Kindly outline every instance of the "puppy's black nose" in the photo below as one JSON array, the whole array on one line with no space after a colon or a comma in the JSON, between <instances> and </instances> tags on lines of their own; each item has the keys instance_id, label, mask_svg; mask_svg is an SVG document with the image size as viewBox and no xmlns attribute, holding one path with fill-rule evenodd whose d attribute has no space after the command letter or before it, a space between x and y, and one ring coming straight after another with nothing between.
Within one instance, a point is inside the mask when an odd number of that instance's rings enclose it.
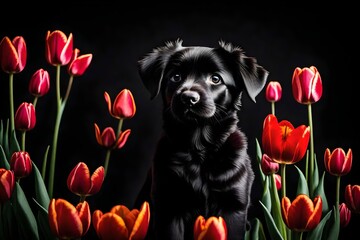
<instances>
[{"instance_id":1,"label":"puppy's black nose","mask_svg":"<svg viewBox=\"0 0 360 240\"><path fill-rule=\"evenodd\" d=\"M191 106L197 103L200 99L200 95L196 92L188 90L187 90L183 92L182 92L181 96L181 100L183 103Z\"/></svg>"}]
</instances>

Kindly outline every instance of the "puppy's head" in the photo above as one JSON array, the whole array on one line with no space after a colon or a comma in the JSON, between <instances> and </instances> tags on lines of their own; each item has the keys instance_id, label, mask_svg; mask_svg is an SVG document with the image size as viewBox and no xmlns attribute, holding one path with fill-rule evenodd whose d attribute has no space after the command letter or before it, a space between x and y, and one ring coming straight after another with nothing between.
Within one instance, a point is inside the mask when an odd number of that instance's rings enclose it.
<instances>
[{"instance_id":1,"label":"puppy's head","mask_svg":"<svg viewBox=\"0 0 360 240\"><path fill-rule=\"evenodd\" d=\"M194 46L186 47L182 46L182 40L178 40L174 42L169 42L164 46L155 49L139 61L139 71L141 79L153 98L161 93L164 101L165 107L169 109L175 118L181 121L201 120L216 118L217 120L231 111L235 111L239 109L241 102L241 95L244 90L255 103L255 98L263 88L266 82L268 72L262 67L258 65L255 58L245 56L242 49L231 44L220 41L218 48L213 48L198 46Z\"/></svg>"}]
</instances>

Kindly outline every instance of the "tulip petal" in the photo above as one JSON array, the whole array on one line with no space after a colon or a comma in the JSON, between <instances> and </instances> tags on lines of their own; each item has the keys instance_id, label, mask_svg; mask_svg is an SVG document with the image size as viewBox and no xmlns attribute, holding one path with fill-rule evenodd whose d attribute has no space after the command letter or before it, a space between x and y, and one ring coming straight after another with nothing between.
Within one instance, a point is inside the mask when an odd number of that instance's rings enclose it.
<instances>
[{"instance_id":1,"label":"tulip petal","mask_svg":"<svg viewBox=\"0 0 360 240\"><path fill-rule=\"evenodd\" d=\"M315 197L313 202L314 206L313 212L312 213L308 220L308 221L305 227L306 230L311 230L315 228L319 223L321 219L322 213L322 200L320 196L316 196L318 197Z\"/></svg>"},{"instance_id":2,"label":"tulip petal","mask_svg":"<svg viewBox=\"0 0 360 240\"><path fill-rule=\"evenodd\" d=\"M76 209L78 212L79 217L82 223L82 235L84 235L88 230L90 226L91 220L91 215L89 205L86 201L79 203L76 207Z\"/></svg>"},{"instance_id":3,"label":"tulip petal","mask_svg":"<svg viewBox=\"0 0 360 240\"><path fill-rule=\"evenodd\" d=\"M121 133L116 143L115 148L119 149L123 147L127 141L128 138L131 132L131 131L132 130L128 129L122 132Z\"/></svg>"},{"instance_id":4,"label":"tulip petal","mask_svg":"<svg viewBox=\"0 0 360 240\"><path fill-rule=\"evenodd\" d=\"M91 177L91 181L92 185L88 193L88 195L92 195L98 193L100 190L102 186L105 176L105 171L103 166L99 166L94 172Z\"/></svg>"},{"instance_id":5,"label":"tulip petal","mask_svg":"<svg viewBox=\"0 0 360 240\"><path fill-rule=\"evenodd\" d=\"M140 240L145 239L146 234L147 234L150 218L150 211L149 204L148 202L144 202L141 207L138 215L137 216L135 224L134 223L133 227L129 240Z\"/></svg>"},{"instance_id":6,"label":"tulip petal","mask_svg":"<svg viewBox=\"0 0 360 240\"><path fill-rule=\"evenodd\" d=\"M92 182L91 184L90 172L87 166L84 162L79 162L72 170L69 175L67 179L67 185L69 189L70 190L74 193L80 195L86 195L89 191L91 187Z\"/></svg>"},{"instance_id":7,"label":"tulip petal","mask_svg":"<svg viewBox=\"0 0 360 240\"><path fill-rule=\"evenodd\" d=\"M283 163L292 164L297 162L301 160L304 156L306 152L308 145L310 137L310 127L306 127L305 125L301 125L293 130L289 134L284 144L283 149L282 157Z\"/></svg>"},{"instance_id":8,"label":"tulip petal","mask_svg":"<svg viewBox=\"0 0 360 240\"><path fill-rule=\"evenodd\" d=\"M264 124L262 136L262 140L263 152L266 154L276 162L280 159L282 146L282 136L281 129L279 126L277 119L274 114L270 114L264 119Z\"/></svg>"},{"instance_id":9,"label":"tulip petal","mask_svg":"<svg viewBox=\"0 0 360 240\"><path fill-rule=\"evenodd\" d=\"M292 229L299 231L304 231L306 228L307 223L312 213L314 208L313 203L309 197L306 196L308 195L300 194L302 195L298 195L291 205L288 212L288 218L289 228Z\"/></svg>"},{"instance_id":10,"label":"tulip petal","mask_svg":"<svg viewBox=\"0 0 360 240\"><path fill-rule=\"evenodd\" d=\"M226 225L222 218L220 217L219 219L215 217L211 217L207 219L204 229L200 235L198 239L201 240L226 240L227 238L227 234Z\"/></svg>"},{"instance_id":11,"label":"tulip petal","mask_svg":"<svg viewBox=\"0 0 360 240\"><path fill-rule=\"evenodd\" d=\"M108 107L108 110L111 115L112 116L116 118L116 115L115 117L112 111L112 104L111 99L108 93L106 92L104 92L104 97Z\"/></svg>"},{"instance_id":12,"label":"tulip petal","mask_svg":"<svg viewBox=\"0 0 360 240\"><path fill-rule=\"evenodd\" d=\"M289 198L287 197L283 197L281 202L281 206L282 214L283 219L287 226L289 226L289 222L288 215L289 209L291 205L291 202Z\"/></svg>"},{"instance_id":13,"label":"tulip petal","mask_svg":"<svg viewBox=\"0 0 360 240\"><path fill-rule=\"evenodd\" d=\"M194 226L194 238L195 240L199 239L199 236L203 230L205 226L206 221L204 217L200 215L199 215L196 220Z\"/></svg>"},{"instance_id":14,"label":"tulip petal","mask_svg":"<svg viewBox=\"0 0 360 240\"><path fill-rule=\"evenodd\" d=\"M105 213L101 218L98 224L97 233L100 239L113 240L128 240L128 231L126 227L125 223L122 218L118 215L114 213L108 212L110 213Z\"/></svg>"},{"instance_id":15,"label":"tulip petal","mask_svg":"<svg viewBox=\"0 0 360 240\"><path fill-rule=\"evenodd\" d=\"M117 96L115 99L113 109L113 115L117 117L118 118L131 118L135 115L136 109L136 107L133 96L130 90L126 89L123 89Z\"/></svg>"},{"instance_id":16,"label":"tulip petal","mask_svg":"<svg viewBox=\"0 0 360 240\"><path fill-rule=\"evenodd\" d=\"M102 211L100 210L95 210L92 215L92 223L94 228L97 233L98 231L98 224L101 219L101 218L103 215Z\"/></svg>"},{"instance_id":17,"label":"tulip petal","mask_svg":"<svg viewBox=\"0 0 360 240\"><path fill-rule=\"evenodd\" d=\"M95 130L95 134L97 142L99 145L103 145L102 143L101 134L100 130L97 124L95 122L94 124Z\"/></svg>"}]
</instances>

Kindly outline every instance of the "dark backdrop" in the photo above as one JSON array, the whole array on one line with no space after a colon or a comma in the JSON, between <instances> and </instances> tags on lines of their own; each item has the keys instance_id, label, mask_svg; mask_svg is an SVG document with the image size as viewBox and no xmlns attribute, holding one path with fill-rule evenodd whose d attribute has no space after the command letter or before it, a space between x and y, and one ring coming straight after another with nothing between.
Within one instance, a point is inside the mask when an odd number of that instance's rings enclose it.
<instances>
[{"instance_id":1,"label":"dark backdrop","mask_svg":"<svg viewBox=\"0 0 360 240\"><path fill-rule=\"evenodd\" d=\"M287 119L296 126L307 123L307 107L297 103L292 96L291 89L292 73L296 67L316 66L321 74L323 85L323 95L318 103L313 104L313 113L315 149L318 159L320 172L324 172L323 155L326 148L342 147L346 151L352 147L354 158L352 171L342 178L340 200L344 201L344 189L347 184L360 184L359 145L357 136L359 129L355 115L359 101L354 97L357 91L359 43L357 17L354 6L336 5L316 6L302 2L294 6L224 1L216 4L208 2L182 2L164 3L136 3L76 2L71 3L57 2L39 5L4 5L0 17L0 37L7 36L11 38L20 35L24 37L28 47L28 58L26 68L14 76L15 108L23 101L33 101L27 90L27 84L32 74L39 68L48 69L51 79L51 90L49 94L39 99L37 107L37 127L27 134L27 148L34 162L40 167L46 146L51 144L55 110L55 68L46 63L44 55L45 32L59 29L67 35L73 33L75 47L80 49L80 54L93 53L92 63L83 76L75 78L71 94L64 113L60 130L54 192L54 197L67 199L75 204L78 198L66 188L66 178L73 167L80 161L86 162L92 172L104 162L105 152L96 142L94 131L94 122L102 129L108 126L117 127L117 121L109 115L103 95L104 91L108 92L113 100L120 90L127 88L133 92L137 108L134 118L124 121L123 129L131 128L132 132L124 148L113 152L111 156L109 171L100 193L88 198L92 209L107 211L116 204L124 204L131 208L144 181L162 127L160 99L151 100L138 75L137 62L139 58L167 41L182 38L184 45L194 45L217 46L218 40L224 40L243 47L247 55L257 57L258 63L270 71L269 80L278 80L283 88L283 99L276 104L276 113L279 119ZM253 157L254 169L258 171L255 155L255 139L261 139L262 121L270 111L270 105L265 99L263 90L254 103L244 96L240 120L240 125L249 138L249 154ZM0 75L0 119L8 119L8 85L7 76L3 71ZM263 218L258 201L261 195L261 187L258 174L253 189L253 205L249 216ZM327 174L325 180L325 186L330 204L335 200L335 178ZM359 215L353 215L350 225L341 232L344 239L352 234L359 225ZM290 168L288 190L296 188L296 174L292 174ZM63 72L61 81L67 81L67 75Z\"/></svg>"}]
</instances>

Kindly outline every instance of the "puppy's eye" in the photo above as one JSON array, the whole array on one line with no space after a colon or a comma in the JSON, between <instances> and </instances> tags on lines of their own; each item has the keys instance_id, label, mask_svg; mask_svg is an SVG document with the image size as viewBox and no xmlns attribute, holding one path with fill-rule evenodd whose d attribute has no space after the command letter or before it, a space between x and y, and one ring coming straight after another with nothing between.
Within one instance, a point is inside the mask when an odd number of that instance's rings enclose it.
<instances>
[{"instance_id":1,"label":"puppy's eye","mask_svg":"<svg viewBox=\"0 0 360 240\"><path fill-rule=\"evenodd\" d=\"M172 75L171 74L170 80L174 82L180 82L182 79L181 75L177 73Z\"/></svg>"},{"instance_id":2,"label":"puppy's eye","mask_svg":"<svg viewBox=\"0 0 360 240\"><path fill-rule=\"evenodd\" d=\"M222 79L220 75L216 74L215 74L211 76L210 79L210 83L213 85L218 85L222 83Z\"/></svg>"}]
</instances>

